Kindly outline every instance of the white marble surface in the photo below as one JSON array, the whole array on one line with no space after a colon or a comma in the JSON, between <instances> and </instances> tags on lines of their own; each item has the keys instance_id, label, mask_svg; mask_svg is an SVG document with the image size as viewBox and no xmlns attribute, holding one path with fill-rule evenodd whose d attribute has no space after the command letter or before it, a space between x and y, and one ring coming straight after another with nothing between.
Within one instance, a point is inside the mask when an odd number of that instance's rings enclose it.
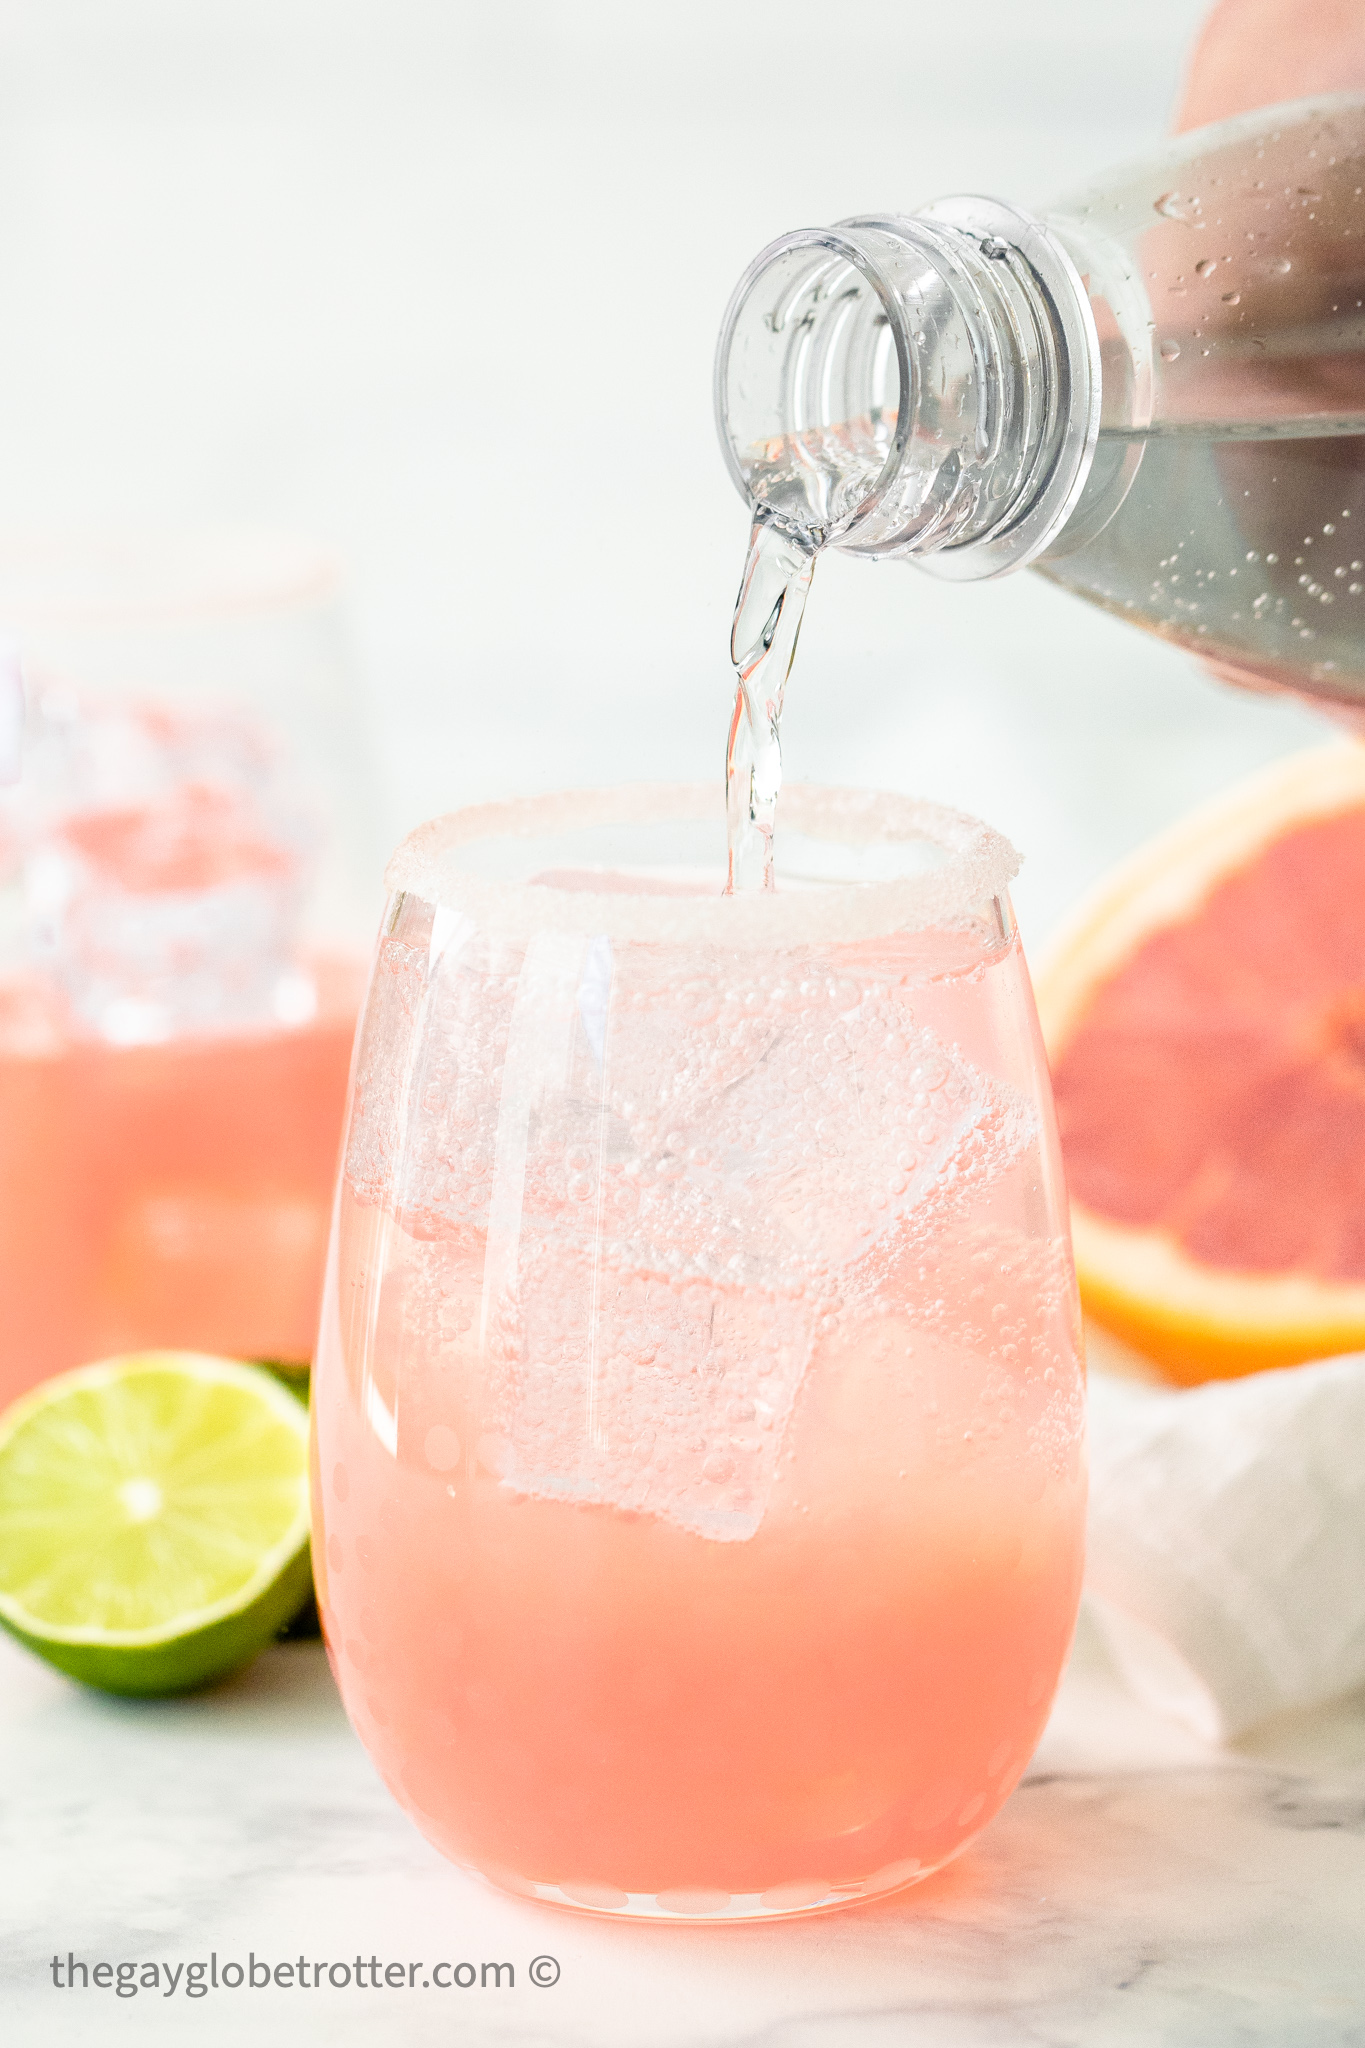
<instances>
[{"instance_id":1,"label":"white marble surface","mask_svg":"<svg viewBox=\"0 0 1365 2048\"><path fill-rule=\"evenodd\" d=\"M1084 1631L1040 1751L1020 1788L981 1839L939 1878L879 1904L798 1922L744 1927L629 1926L498 1896L442 1862L393 1803L349 1728L317 1646L278 1647L227 1687L182 1702L121 1703L83 1691L1 1642L0 2035L16 2048L125 2041L312 2043L514 2042L520 2048L1066 2048L1346 2048L1365 2039L1365 1696L1216 1752L1133 1704ZM88 1962L248 1957L422 1961L413 1989L222 1989L198 2000L53 1987L50 1957L71 1950ZM436 1959L513 1962L514 1988L423 1989L419 1981ZM525 1971L542 1954L559 1961L559 1983L537 1989Z\"/></svg>"}]
</instances>

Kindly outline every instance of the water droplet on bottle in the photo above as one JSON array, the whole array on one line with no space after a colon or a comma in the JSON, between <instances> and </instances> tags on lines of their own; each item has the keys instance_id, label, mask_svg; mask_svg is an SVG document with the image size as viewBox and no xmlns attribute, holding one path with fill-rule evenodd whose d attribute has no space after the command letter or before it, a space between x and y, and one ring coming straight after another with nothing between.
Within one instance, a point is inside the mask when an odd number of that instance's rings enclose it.
<instances>
[{"instance_id":1,"label":"water droplet on bottle","mask_svg":"<svg viewBox=\"0 0 1365 2048\"><path fill-rule=\"evenodd\" d=\"M1273 264L1272 269L1280 275L1286 275L1292 270L1292 264L1289 258L1282 257Z\"/></svg>"},{"instance_id":2,"label":"water droplet on bottle","mask_svg":"<svg viewBox=\"0 0 1365 2048\"><path fill-rule=\"evenodd\" d=\"M1183 220L1187 217L1186 203L1177 191L1169 191L1159 196L1154 203L1155 210L1163 217L1172 219Z\"/></svg>"},{"instance_id":3,"label":"water droplet on bottle","mask_svg":"<svg viewBox=\"0 0 1365 2048\"><path fill-rule=\"evenodd\" d=\"M1274 565L1278 563L1279 559L1278 554L1273 552L1268 552L1265 558L1268 565Z\"/></svg>"},{"instance_id":4,"label":"water droplet on bottle","mask_svg":"<svg viewBox=\"0 0 1365 2048\"><path fill-rule=\"evenodd\" d=\"M1240 304L1240 292L1236 291L1232 291L1222 295L1222 303L1232 305Z\"/></svg>"},{"instance_id":5,"label":"water droplet on bottle","mask_svg":"<svg viewBox=\"0 0 1365 2048\"><path fill-rule=\"evenodd\" d=\"M1202 278L1209 276L1217 267L1217 259L1211 258L1205 258L1196 263L1195 268L1196 275Z\"/></svg>"},{"instance_id":6,"label":"water droplet on bottle","mask_svg":"<svg viewBox=\"0 0 1365 2048\"><path fill-rule=\"evenodd\" d=\"M1336 526L1331 521L1323 524L1322 530L1324 534L1330 536L1336 532Z\"/></svg>"},{"instance_id":7,"label":"water droplet on bottle","mask_svg":"<svg viewBox=\"0 0 1365 2048\"><path fill-rule=\"evenodd\" d=\"M1160 343L1159 351L1161 359L1168 362L1173 361L1178 358L1181 352L1179 345L1173 340L1167 339Z\"/></svg>"}]
</instances>

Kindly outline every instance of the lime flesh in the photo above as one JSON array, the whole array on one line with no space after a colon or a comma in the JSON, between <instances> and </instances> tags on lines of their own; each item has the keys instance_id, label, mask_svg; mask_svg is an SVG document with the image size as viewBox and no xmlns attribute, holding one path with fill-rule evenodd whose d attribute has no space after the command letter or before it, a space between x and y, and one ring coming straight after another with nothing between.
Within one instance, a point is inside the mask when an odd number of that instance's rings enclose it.
<instances>
[{"instance_id":1,"label":"lime flesh","mask_svg":"<svg viewBox=\"0 0 1365 2048\"><path fill-rule=\"evenodd\" d=\"M256 1367L198 1354L159 1352L110 1359L48 1381L0 1416L0 1623L48 1661L86 1683L126 1695L172 1693L203 1685L248 1661L297 1611L309 1595L307 1411L277 1380Z\"/></svg>"}]
</instances>

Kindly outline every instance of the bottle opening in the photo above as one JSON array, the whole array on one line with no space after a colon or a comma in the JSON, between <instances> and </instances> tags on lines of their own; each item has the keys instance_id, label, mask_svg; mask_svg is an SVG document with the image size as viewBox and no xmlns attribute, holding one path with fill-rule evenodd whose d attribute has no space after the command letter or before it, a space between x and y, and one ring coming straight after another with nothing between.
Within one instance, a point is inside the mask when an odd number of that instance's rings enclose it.
<instances>
[{"instance_id":1,"label":"bottle opening","mask_svg":"<svg viewBox=\"0 0 1365 2048\"><path fill-rule=\"evenodd\" d=\"M1082 280L1062 245L1033 218L995 200L965 198L938 202L920 216L869 217L788 235L762 252L740 281L723 322L716 362L716 417L728 466L754 517L774 521L812 551L829 544L866 554L915 556L944 576L979 577L1025 565L1051 542L1069 514L1089 472L1098 428L1099 362L1095 325Z\"/></svg>"},{"instance_id":2,"label":"bottle opening","mask_svg":"<svg viewBox=\"0 0 1365 2048\"><path fill-rule=\"evenodd\" d=\"M789 235L760 253L740 281L723 321L716 366L716 413L723 448L735 483L749 503L814 549L845 534L875 507L881 489L895 474L902 458L904 397L910 386L911 345L902 304L856 242L835 230L805 230Z\"/></svg>"}]
</instances>

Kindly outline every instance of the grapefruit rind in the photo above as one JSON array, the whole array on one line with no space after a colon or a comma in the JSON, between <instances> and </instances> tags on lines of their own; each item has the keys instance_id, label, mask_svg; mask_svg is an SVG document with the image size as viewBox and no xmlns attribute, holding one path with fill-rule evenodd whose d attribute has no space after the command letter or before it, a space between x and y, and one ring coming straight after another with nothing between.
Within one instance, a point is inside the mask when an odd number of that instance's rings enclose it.
<instances>
[{"instance_id":1,"label":"grapefruit rind","mask_svg":"<svg viewBox=\"0 0 1365 2048\"><path fill-rule=\"evenodd\" d=\"M1340 1354L1365 1345L1365 1286L1340 1286L1293 1274L1270 1276L1208 1268L1190 1259L1166 1232L1115 1225L1073 1200L1071 1217L1074 1254L1084 1305L1094 1320L1161 1366L1168 1376L1188 1385Z\"/></svg>"},{"instance_id":2,"label":"grapefruit rind","mask_svg":"<svg viewBox=\"0 0 1365 2048\"><path fill-rule=\"evenodd\" d=\"M1073 1198L1071 1216L1076 1269L1083 1303L1094 1320L1159 1364L1169 1376L1188 1384L1330 1356L1365 1346L1365 1287L1293 1273L1271 1275L1201 1266L1165 1231L1116 1224ZM1309 750L1248 778L1139 849L1091 890L1050 941L1033 978L1046 1047L1054 1068L1096 991L1155 933L1196 914L1214 887L1290 828L1365 806L1365 747L1348 740Z\"/></svg>"}]
</instances>

